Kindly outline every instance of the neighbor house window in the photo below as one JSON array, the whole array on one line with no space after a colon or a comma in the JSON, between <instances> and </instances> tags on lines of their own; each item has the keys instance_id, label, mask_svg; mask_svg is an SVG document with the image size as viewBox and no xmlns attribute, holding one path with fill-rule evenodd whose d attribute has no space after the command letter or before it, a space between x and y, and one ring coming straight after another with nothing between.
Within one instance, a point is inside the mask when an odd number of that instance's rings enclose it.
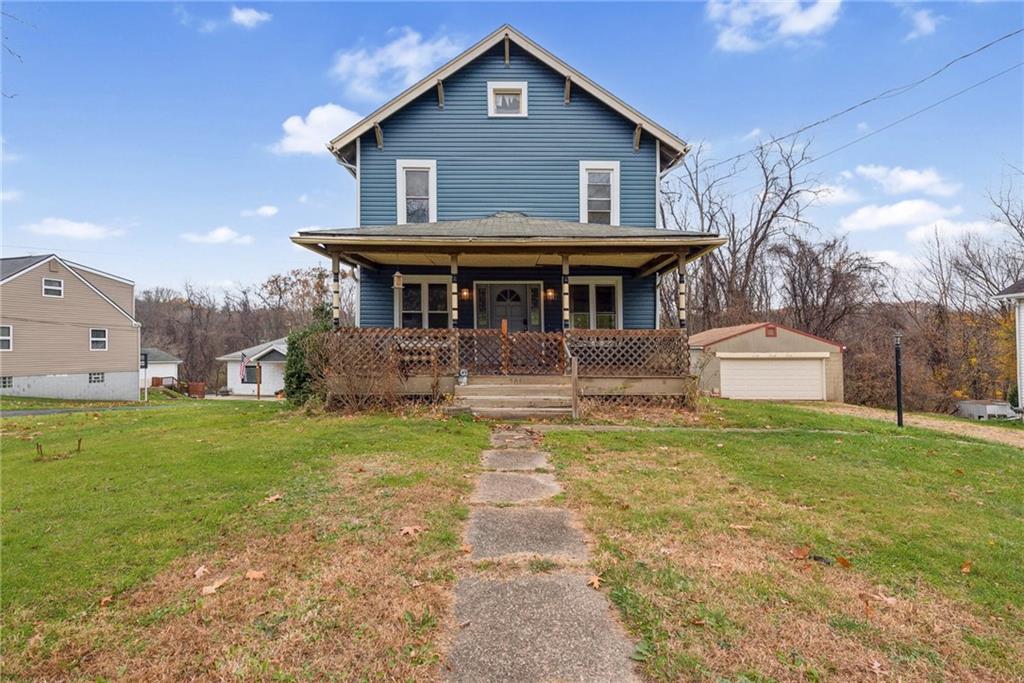
<instances>
[{"instance_id":1,"label":"neighbor house window","mask_svg":"<svg viewBox=\"0 0 1024 683\"><path fill-rule=\"evenodd\" d=\"M527 81L490 81L487 83L488 89L488 117L527 117L528 104Z\"/></svg>"},{"instance_id":2,"label":"neighbor house window","mask_svg":"<svg viewBox=\"0 0 1024 683\"><path fill-rule=\"evenodd\" d=\"M570 277L570 324L573 329L622 329L621 277Z\"/></svg>"},{"instance_id":3,"label":"neighbor house window","mask_svg":"<svg viewBox=\"0 0 1024 683\"><path fill-rule=\"evenodd\" d=\"M11 351L13 348L13 328L9 325L2 325L0 328L0 351Z\"/></svg>"},{"instance_id":4,"label":"neighbor house window","mask_svg":"<svg viewBox=\"0 0 1024 683\"><path fill-rule=\"evenodd\" d=\"M242 380L243 384L258 384L258 368L254 365L246 365L245 368L244 377Z\"/></svg>"},{"instance_id":5,"label":"neighbor house window","mask_svg":"<svg viewBox=\"0 0 1024 683\"><path fill-rule=\"evenodd\" d=\"M436 160L410 160L398 159L396 163L397 197L397 220L398 224L436 222L437 218Z\"/></svg>"},{"instance_id":6,"label":"neighbor house window","mask_svg":"<svg viewBox=\"0 0 1024 683\"><path fill-rule=\"evenodd\" d=\"M0 379L0 387L5 389L9 388L13 388L13 376L2 376Z\"/></svg>"},{"instance_id":7,"label":"neighbor house window","mask_svg":"<svg viewBox=\"0 0 1024 683\"><path fill-rule=\"evenodd\" d=\"M579 185L580 189L580 222L585 223L611 225L619 225L619 161L581 161Z\"/></svg>"},{"instance_id":8,"label":"neighbor house window","mask_svg":"<svg viewBox=\"0 0 1024 683\"><path fill-rule=\"evenodd\" d=\"M105 383L105 373L101 372L91 372L88 376L88 383L92 384Z\"/></svg>"},{"instance_id":9,"label":"neighbor house window","mask_svg":"<svg viewBox=\"0 0 1024 683\"><path fill-rule=\"evenodd\" d=\"M446 276L405 276L403 288L396 290L396 327L409 328L448 328L450 321L450 301L449 296L450 278Z\"/></svg>"},{"instance_id":10,"label":"neighbor house window","mask_svg":"<svg viewBox=\"0 0 1024 683\"><path fill-rule=\"evenodd\" d=\"M43 296L48 297L62 298L64 295L64 284L63 280L59 279L43 278L42 283L42 290Z\"/></svg>"},{"instance_id":11,"label":"neighbor house window","mask_svg":"<svg viewBox=\"0 0 1024 683\"><path fill-rule=\"evenodd\" d=\"M95 351L104 351L108 350L108 332L106 329L94 328L90 330L90 350Z\"/></svg>"}]
</instances>

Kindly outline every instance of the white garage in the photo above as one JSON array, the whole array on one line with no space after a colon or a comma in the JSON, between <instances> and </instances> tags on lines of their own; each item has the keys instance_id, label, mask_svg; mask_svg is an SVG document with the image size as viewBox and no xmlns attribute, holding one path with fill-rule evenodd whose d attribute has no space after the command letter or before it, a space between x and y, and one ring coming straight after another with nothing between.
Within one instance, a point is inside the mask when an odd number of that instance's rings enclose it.
<instances>
[{"instance_id":1,"label":"white garage","mask_svg":"<svg viewBox=\"0 0 1024 683\"><path fill-rule=\"evenodd\" d=\"M701 389L706 393L727 398L759 400L816 400L843 401L843 348L840 344L797 330L771 323L752 323L747 325L711 329L694 335L690 338L691 370L698 378Z\"/></svg>"}]
</instances>

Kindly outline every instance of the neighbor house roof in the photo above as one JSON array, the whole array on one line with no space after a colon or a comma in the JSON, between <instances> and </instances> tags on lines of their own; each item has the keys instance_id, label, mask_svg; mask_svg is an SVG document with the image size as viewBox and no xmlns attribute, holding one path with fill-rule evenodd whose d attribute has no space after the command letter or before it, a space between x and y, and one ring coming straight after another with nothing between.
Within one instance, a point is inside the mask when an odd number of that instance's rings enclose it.
<instances>
[{"instance_id":1,"label":"neighbor house roof","mask_svg":"<svg viewBox=\"0 0 1024 683\"><path fill-rule=\"evenodd\" d=\"M36 255L4 258L0 259L0 281L6 280L10 277L36 265L53 256L53 254L47 254L43 255Z\"/></svg>"},{"instance_id":2,"label":"neighbor house roof","mask_svg":"<svg viewBox=\"0 0 1024 683\"><path fill-rule=\"evenodd\" d=\"M149 363L172 363L179 364L183 362L183 361L160 349L153 347L141 347L141 353L147 355Z\"/></svg>"},{"instance_id":3,"label":"neighbor house roof","mask_svg":"<svg viewBox=\"0 0 1024 683\"><path fill-rule=\"evenodd\" d=\"M1011 299L1024 298L1024 278L1012 284L1008 287L996 294L995 298L1002 299Z\"/></svg>"},{"instance_id":4,"label":"neighbor house roof","mask_svg":"<svg viewBox=\"0 0 1024 683\"><path fill-rule=\"evenodd\" d=\"M340 253L342 258L355 265L368 265L421 263L408 258L410 254L438 254L447 266L447 254L460 253L460 265L488 265L471 263L472 254L500 254L504 265L517 265L506 261L510 254L546 254L557 262L558 254L602 254L607 262L593 265L617 265L637 267L653 258L664 257L666 264L675 254L685 253L687 260L692 260L727 241L715 234L640 227L600 225L533 217L518 212L500 212L484 218L425 223L348 228L302 230L290 239L294 242L323 254ZM434 262L425 257L423 264L430 265Z\"/></svg>"},{"instance_id":5,"label":"neighbor house roof","mask_svg":"<svg viewBox=\"0 0 1024 683\"><path fill-rule=\"evenodd\" d=\"M351 164L354 159L352 148L356 139L431 89L436 88L437 84L461 69L507 38L535 58L570 81L573 88L579 87L610 108L660 141L663 155L668 159L663 169L669 168L680 160L690 148L685 141L642 114L599 85L528 38L510 25L505 24L459 55L424 78L330 141L327 147L335 155Z\"/></svg>"},{"instance_id":6,"label":"neighbor house roof","mask_svg":"<svg viewBox=\"0 0 1024 683\"><path fill-rule=\"evenodd\" d=\"M220 356L215 359L218 361L236 361L240 360L243 353L248 361L258 360L265 355L275 350L286 356L288 350L287 337L283 337L278 339L266 342Z\"/></svg>"},{"instance_id":7,"label":"neighbor house roof","mask_svg":"<svg viewBox=\"0 0 1024 683\"><path fill-rule=\"evenodd\" d=\"M688 342L691 349L701 349L721 342L771 325L798 334L818 340L824 343L836 346L842 349L843 345L837 342L819 337L810 333L776 323L764 322L756 322L745 324L709 329L690 336Z\"/></svg>"}]
</instances>

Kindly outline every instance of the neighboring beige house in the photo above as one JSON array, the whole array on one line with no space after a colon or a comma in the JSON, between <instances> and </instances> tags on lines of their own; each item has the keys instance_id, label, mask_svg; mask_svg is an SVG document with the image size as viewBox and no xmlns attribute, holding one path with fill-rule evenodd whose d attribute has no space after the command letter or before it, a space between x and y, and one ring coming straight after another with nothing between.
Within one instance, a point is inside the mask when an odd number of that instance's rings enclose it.
<instances>
[{"instance_id":1,"label":"neighboring beige house","mask_svg":"<svg viewBox=\"0 0 1024 683\"><path fill-rule=\"evenodd\" d=\"M843 346L839 343L820 338L805 332L768 322L761 322L707 330L690 336L691 373L698 376L700 389L707 393L728 398L772 400L812 400L843 401Z\"/></svg>"},{"instance_id":2,"label":"neighboring beige house","mask_svg":"<svg viewBox=\"0 0 1024 683\"><path fill-rule=\"evenodd\" d=\"M284 374L288 351L287 336L221 356L215 360L227 362L227 387L234 395L257 395L257 384L260 396L270 396L284 389Z\"/></svg>"},{"instance_id":3,"label":"neighboring beige house","mask_svg":"<svg viewBox=\"0 0 1024 683\"><path fill-rule=\"evenodd\" d=\"M1017 377L1017 408L1024 409L1024 280L1019 280L997 294L995 298L1009 302L1015 309L1016 371Z\"/></svg>"},{"instance_id":4,"label":"neighboring beige house","mask_svg":"<svg viewBox=\"0 0 1024 683\"><path fill-rule=\"evenodd\" d=\"M0 394L71 399L139 400L140 325L134 318L134 282L68 261L53 254L0 259Z\"/></svg>"}]
</instances>

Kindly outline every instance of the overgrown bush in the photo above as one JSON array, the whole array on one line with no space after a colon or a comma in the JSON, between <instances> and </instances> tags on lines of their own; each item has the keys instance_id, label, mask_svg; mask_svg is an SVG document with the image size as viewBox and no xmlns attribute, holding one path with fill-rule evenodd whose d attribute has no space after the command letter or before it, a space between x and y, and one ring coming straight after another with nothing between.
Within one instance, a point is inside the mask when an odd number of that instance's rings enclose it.
<instances>
[{"instance_id":1,"label":"overgrown bush","mask_svg":"<svg viewBox=\"0 0 1024 683\"><path fill-rule=\"evenodd\" d=\"M386 350L360 339L322 331L305 339L305 360L310 380L309 385L323 403L324 408L330 411L353 412L375 409L392 409L398 404L401 379L401 370L393 356Z\"/></svg>"},{"instance_id":2,"label":"overgrown bush","mask_svg":"<svg viewBox=\"0 0 1024 683\"><path fill-rule=\"evenodd\" d=\"M286 397L296 405L304 404L314 392L311 373L308 364L307 347L310 339L319 334L329 331L331 327L329 318L330 312L324 307L317 310L314 322L303 328L291 332L288 336L288 352L285 369L284 384Z\"/></svg>"}]
</instances>

